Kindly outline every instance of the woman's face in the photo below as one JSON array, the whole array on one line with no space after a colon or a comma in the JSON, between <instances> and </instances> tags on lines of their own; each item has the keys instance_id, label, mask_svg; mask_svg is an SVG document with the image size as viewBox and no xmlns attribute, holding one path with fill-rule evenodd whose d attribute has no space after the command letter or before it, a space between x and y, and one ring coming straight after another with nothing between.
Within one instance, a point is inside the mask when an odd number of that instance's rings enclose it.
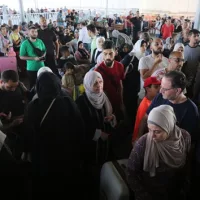
<instances>
[{"instance_id":1,"label":"woman's face","mask_svg":"<svg viewBox=\"0 0 200 200\"><path fill-rule=\"evenodd\" d=\"M98 40L98 46L101 50L104 42L104 41L102 38Z\"/></svg>"},{"instance_id":2,"label":"woman's face","mask_svg":"<svg viewBox=\"0 0 200 200\"><path fill-rule=\"evenodd\" d=\"M183 53L184 51L183 47L179 47L177 51L178 51Z\"/></svg>"},{"instance_id":3,"label":"woman's face","mask_svg":"<svg viewBox=\"0 0 200 200\"><path fill-rule=\"evenodd\" d=\"M97 78L97 79L93 86L93 92L96 93L102 93L103 91L103 80L99 78Z\"/></svg>"},{"instance_id":4,"label":"woman's face","mask_svg":"<svg viewBox=\"0 0 200 200\"><path fill-rule=\"evenodd\" d=\"M79 43L79 48L82 49L83 49L83 43L81 43L80 45Z\"/></svg>"},{"instance_id":5,"label":"woman's face","mask_svg":"<svg viewBox=\"0 0 200 200\"><path fill-rule=\"evenodd\" d=\"M156 142L158 142L166 140L168 135L167 134L164 130L157 126L153 124L148 123L149 134L150 133L152 133L153 140Z\"/></svg>"},{"instance_id":6,"label":"woman's face","mask_svg":"<svg viewBox=\"0 0 200 200\"><path fill-rule=\"evenodd\" d=\"M144 53L145 52L147 48L147 44L145 43L144 42L140 48L141 52Z\"/></svg>"}]
</instances>

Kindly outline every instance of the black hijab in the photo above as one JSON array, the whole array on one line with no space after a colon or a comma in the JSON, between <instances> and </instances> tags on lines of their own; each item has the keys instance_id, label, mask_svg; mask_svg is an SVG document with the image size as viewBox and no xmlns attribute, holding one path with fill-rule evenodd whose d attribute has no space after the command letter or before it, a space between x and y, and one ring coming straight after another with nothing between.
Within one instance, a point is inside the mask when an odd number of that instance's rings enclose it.
<instances>
[{"instance_id":1,"label":"black hijab","mask_svg":"<svg viewBox=\"0 0 200 200\"><path fill-rule=\"evenodd\" d=\"M84 43L81 41L79 41L78 44L78 50L80 53L82 58L84 59L88 59L89 57L89 56L86 51L87 50L79 48L80 44Z\"/></svg>"},{"instance_id":2,"label":"black hijab","mask_svg":"<svg viewBox=\"0 0 200 200\"><path fill-rule=\"evenodd\" d=\"M50 101L57 97L61 95L61 83L59 79L55 74L48 72L43 72L38 78L36 84L36 90L38 95L39 101L39 102L44 103L42 102Z\"/></svg>"}]
</instances>

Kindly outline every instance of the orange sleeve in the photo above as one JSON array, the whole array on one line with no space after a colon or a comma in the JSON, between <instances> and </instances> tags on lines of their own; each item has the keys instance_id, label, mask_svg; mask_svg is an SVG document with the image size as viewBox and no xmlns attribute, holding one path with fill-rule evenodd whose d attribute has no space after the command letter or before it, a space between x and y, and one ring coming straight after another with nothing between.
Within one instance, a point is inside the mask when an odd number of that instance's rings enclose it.
<instances>
[{"instance_id":1,"label":"orange sleeve","mask_svg":"<svg viewBox=\"0 0 200 200\"><path fill-rule=\"evenodd\" d=\"M136 119L135 123L134 130L132 138L132 141L135 141L137 138L139 129L140 123L142 119L146 113L147 110L151 103L150 99L149 101L145 96L144 98L140 104L138 108L137 115L136 114Z\"/></svg>"}]
</instances>

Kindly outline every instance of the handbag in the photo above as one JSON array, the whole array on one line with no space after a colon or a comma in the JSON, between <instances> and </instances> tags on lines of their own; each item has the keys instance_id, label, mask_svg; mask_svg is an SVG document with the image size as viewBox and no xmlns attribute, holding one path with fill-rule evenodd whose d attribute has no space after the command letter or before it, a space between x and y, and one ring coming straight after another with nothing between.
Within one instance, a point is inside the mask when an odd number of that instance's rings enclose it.
<instances>
[{"instance_id":1,"label":"handbag","mask_svg":"<svg viewBox=\"0 0 200 200\"><path fill-rule=\"evenodd\" d=\"M34 50L34 53L39 57L45 56L44 55L45 51L43 51L33 45L33 44L28 38L28 40L30 44Z\"/></svg>"}]
</instances>

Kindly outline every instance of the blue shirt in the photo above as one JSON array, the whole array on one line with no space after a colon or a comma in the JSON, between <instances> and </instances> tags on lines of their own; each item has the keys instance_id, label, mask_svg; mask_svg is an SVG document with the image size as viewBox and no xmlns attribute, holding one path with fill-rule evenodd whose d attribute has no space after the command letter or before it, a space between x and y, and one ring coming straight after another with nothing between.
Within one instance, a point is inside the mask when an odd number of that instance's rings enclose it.
<instances>
[{"instance_id":1,"label":"blue shirt","mask_svg":"<svg viewBox=\"0 0 200 200\"><path fill-rule=\"evenodd\" d=\"M199 115L197 107L190 99L188 99L184 102L179 104L174 104L172 103L168 100L163 98L161 93L159 93L153 100L150 106L147 111L147 115L149 114L152 109L158 106L163 105L169 105L172 107L173 107L177 120L177 124L180 128L184 129L190 133L192 140L193 141L197 139L196 136L198 129L198 125Z\"/></svg>"}]
</instances>

